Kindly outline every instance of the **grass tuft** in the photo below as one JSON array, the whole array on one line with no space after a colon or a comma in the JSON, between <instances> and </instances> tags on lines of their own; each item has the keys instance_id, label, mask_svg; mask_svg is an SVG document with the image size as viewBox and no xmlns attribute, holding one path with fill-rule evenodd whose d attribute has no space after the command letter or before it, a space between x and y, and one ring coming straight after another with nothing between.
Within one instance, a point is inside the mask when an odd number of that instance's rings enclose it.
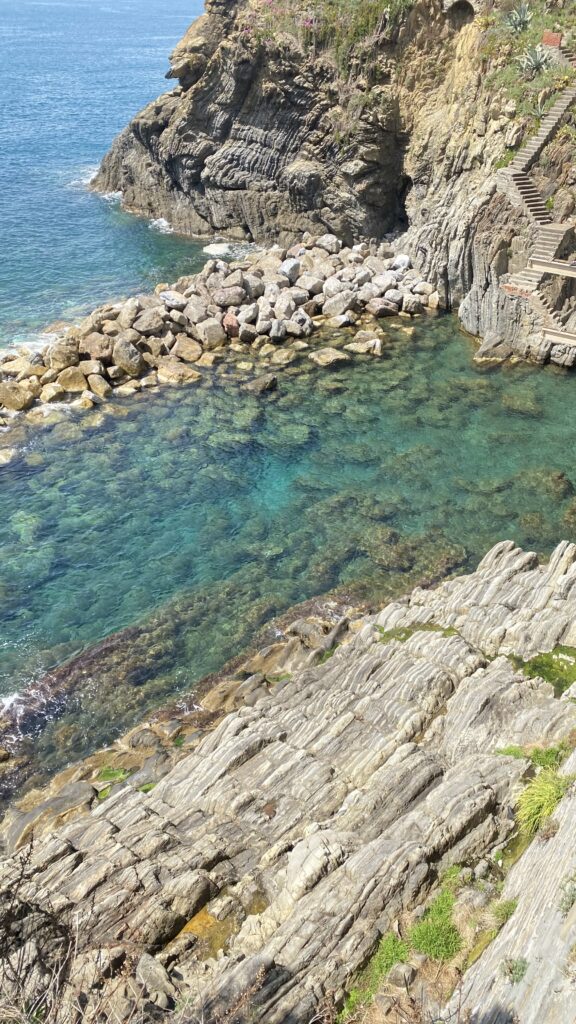
<instances>
[{"instance_id":1,"label":"grass tuft","mask_svg":"<svg viewBox=\"0 0 576 1024\"><path fill-rule=\"evenodd\" d=\"M517 819L521 832L525 835L532 836L536 834L545 820L551 817L556 807L571 785L571 780L560 776L555 768L545 768L535 778L530 781L518 798L517 811Z\"/></svg>"}]
</instances>

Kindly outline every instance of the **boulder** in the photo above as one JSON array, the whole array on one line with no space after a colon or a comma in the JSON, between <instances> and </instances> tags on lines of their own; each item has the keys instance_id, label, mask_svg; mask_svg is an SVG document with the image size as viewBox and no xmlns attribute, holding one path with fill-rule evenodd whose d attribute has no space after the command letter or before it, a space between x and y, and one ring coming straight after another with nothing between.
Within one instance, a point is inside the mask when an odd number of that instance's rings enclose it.
<instances>
[{"instance_id":1,"label":"boulder","mask_svg":"<svg viewBox=\"0 0 576 1024\"><path fill-rule=\"evenodd\" d=\"M192 324L197 324L207 319L208 315L206 304L196 295L189 296L189 298L184 310L184 314L189 322Z\"/></svg>"},{"instance_id":2,"label":"boulder","mask_svg":"<svg viewBox=\"0 0 576 1024\"><path fill-rule=\"evenodd\" d=\"M411 293L404 293L402 303L402 311L411 314L409 315L414 315L422 313L424 309L424 307L420 297Z\"/></svg>"},{"instance_id":3,"label":"boulder","mask_svg":"<svg viewBox=\"0 0 576 1024\"><path fill-rule=\"evenodd\" d=\"M366 307L366 311L375 317L379 318L396 315L398 312L398 306L394 303L384 298L376 298L369 302Z\"/></svg>"},{"instance_id":4,"label":"boulder","mask_svg":"<svg viewBox=\"0 0 576 1024\"><path fill-rule=\"evenodd\" d=\"M330 347L324 347L324 348L316 350L308 355L309 359L321 367L330 367L342 364L350 361L350 356L340 350Z\"/></svg>"},{"instance_id":5,"label":"boulder","mask_svg":"<svg viewBox=\"0 0 576 1024\"><path fill-rule=\"evenodd\" d=\"M286 325L284 321L279 319L273 319L268 333L272 342L282 342L286 337ZM257 329L260 327L257 324Z\"/></svg>"},{"instance_id":6,"label":"boulder","mask_svg":"<svg viewBox=\"0 0 576 1024\"><path fill-rule=\"evenodd\" d=\"M157 376L158 382L166 384L186 384L199 382L202 378L201 373L171 356L159 358L157 366Z\"/></svg>"},{"instance_id":7,"label":"boulder","mask_svg":"<svg viewBox=\"0 0 576 1024\"><path fill-rule=\"evenodd\" d=\"M197 324L197 332L200 340L205 348L209 350L220 346L226 341L226 333L220 321L215 318L210 317Z\"/></svg>"},{"instance_id":8,"label":"boulder","mask_svg":"<svg viewBox=\"0 0 576 1024\"><path fill-rule=\"evenodd\" d=\"M349 289L349 283L334 275L329 277L324 281L322 289L323 293L326 298L331 298Z\"/></svg>"},{"instance_id":9,"label":"boulder","mask_svg":"<svg viewBox=\"0 0 576 1024\"><path fill-rule=\"evenodd\" d=\"M313 296L322 292L324 280L312 272L310 273L306 273L299 277L296 282L296 286L308 292L308 294Z\"/></svg>"},{"instance_id":10,"label":"boulder","mask_svg":"<svg viewBox=\"0 0 576 1024\"><path fill-rule=\"evenodd\" d=\"M80 341L79 346L79 351L83 356L87 356L91 359L101 360L105 363L110 361L112 357L113 342L110 338L100 333L93 332Z\"/></svg>"},{"instance_id":11,"label":"boulder","mask_svg":"<svg viewBox=\"0 0 576 1024\"><path fill-rule=\"evenodd\" d=\"M130 376L135 377L143 370L144 366L141 354L135 346L129 341L120 338L114 343L113 354L114 364Z\"/></svg>"},{"instance_id":12,"label":"boulder","mask_svg":"<svg viewBox=\"0 0 576 1024\"><path fill-rule=\"evenodd\" d=\"M406 270L410 269L412 265L412 261L410 256L406 254L398 254L393 260L391 267L392 270Z\"/></svg>"},{"instance_id":13,"label":"boulder","mask_svg":"<svg viewBox=\"0 0 576 1024\"><path fill-rule=\"evenodd\" d=\"M233 306L240 306L246 300L246 293L243 288L236 286L231 287L222 287L212 292L212 299L215 304L222 308L227 308Z\"/></svg>"},{"instance_id":14,"label":"boulder","mask_svg":"<svg viewBox=\"0 0 576 1024\"><path fill-rule=\"evenodd\" d=\"M90 374L87 379L90 391L100 398L105 398L111 393L112 388L108 381L101 375L97 374Z\"/></svg>"},{"instance_id":15,"label":"boulder","mask_svg":"<svg viewBox=\"0 0 576 1024\"><path fill-rule=\"evenodd\" d=\"M289 257L280 264L279 273L287 278L290 284L293 285L300 276L302 267L299 259L293 257Z\"/></svg>"},{"instance_id":16,"label":"boulder","mask_svg":"<svg viewBox=\"0 0 576 1024\"><path fill-rule=\"evenodd\" d=\"M189 300L180 292L173 290L169 290L167 291L160 292L160 297L163 301L165 306L172 314L174 310L179 311L184 311Z\"/></svg>"},{"instance_id":17,"label":"boulder","mask_svg":"<svg viewBox=\"0 0 576 1024\"><path fill-rule=\"evenodd\" d=\"M258 335L258 332L255 325L248 323L241 323L239 329L239 341L246 344L252 344Z\"/></svg>"},{"instance_id":18,"label":"boulder","mask_svg":"<svg viewBox=\"0 0 576 1024\"><path fill-rule=\"evenodd\" d=\"M29 389L22 384L12 382L0 381L0 405L9 410L16 411L21 411L27 409L32 405L33 399L33 395Z\"/></svg>"},{"instance_id":19,"label":"boulder","mask_svg":"<svg viewBox=\"0 0 576 1024\"><path fill-rule=\"evenodd\" d=\"M39 395L39 400L44 404L61 401L65 398L65 392L62 386L56 382L45 384Z\"/></svg>"},{"instance_id":20,"label":"boulder","mask_svg":"<svg viewBox=\"0 0 576 1024\"><path fill-rule=\"evenodd\" d=\"M64 391L69 393L82 392L87 390L87 381L85 376L78 367L70 366L60 372L56 381Z\"/></svg>"},{"instance_id":21,"label":"boulder","mask_svg":"<svg viewBox=\"0 0 576 1024\"><path fill-rule=\"evenodd\" d=\"M195 362L202 356L202 347L199 342L180 335L176 343L171 351L174 356L187 362Z\"/></svg>"},{"instance_id":22,"label":"boulder","mask_svg":"<svg viewBox=\"0 0 576 1024\"><path fill-rule=\"evenodd\" d=\"M244 274L244 289L249 300L255 300L264 294L264 283L261 278L253 274Z\"/></svg>"},{"instance_id":23,"label":"boulder","mask_svg":"<svg viewBox=\"0 0 576 1024\"><path fill-rule=\"evenodd\" d=\"M322 309L324 315L329 316L339 316L349 310L355 310L357 303L356 293L350 289L346 289L338 294L325 300Z\"/></svg>"},{"instance_id":24,"label":"boulder","mask_svg":"<svg viewBox=\"0 0 576 1024\"><path fill-rule=\"evenodd\" d=\"M289 291L281 293L275 304L275 311L277 319L289 319L296 310L296 304Z\"/></svg>"},{"instance_id":25,"label":"boulder","mask_svg":"<svg viewBox=\"0 0 576 1024\"><path fill-rule=\"evenodd\" d=\"M160 307L152 307L143 311L134 322L133 326L135 330L144 335L157 335L163 331L164 327L164 317Z\"/></svg>"},{"instance_id":26,"label":"boulder","mask_svg":"<svg viewBox=\"0 0 576 1024\"><path fill-rule=\"evenodd\" d=\"M65 338L56 342L48 348L47 357L48 366L53 369L60 370L64 369L70 366L77 365L79 361L79 354L78 350L79 346L78 340L71 338Z\"/></svg>"},{"instance_id":27,"label":"boulder","mask_svg":"<svg viewBox=\"0 0 576 1024\"><path fill-rule=\"evenodd\" d=\"M259 394L277 389L278 379L272 372L258 377L243 386L244 390L254 393Z\"/></svg>"},{"instance_id":28,"label":"boulder","mask_svg":"<svg viewBox=\"0 0 576 1024\"><path fill-rule=\"evenodd\" d=\"M104 371L101 361L97 360L81 360L78 365L78 369L87 377L91 375L102 375Z\"/></svg>"},{"instance_id":29,"label":"boulder","mask_svg":"<svg viewBox=\"0 0 576 1024\"><path fill-rule=\"evenodd\" d=\"M316 243L316 247L322 249L330 255L335 255L339 253L342 248L342 243L334 234L326 234L317 239Z\"/></svg>"},{"instance_id":30,"label":"boulder","mask_svg":"<svg viewBox=\"0 0 576 1024\"><path fill-rule=\"evenodd\" d=\"M230 310L223 316L222 325L228 338L237 338L239 331L239 321L237 316Z\"/></svg>"}]
</instances>

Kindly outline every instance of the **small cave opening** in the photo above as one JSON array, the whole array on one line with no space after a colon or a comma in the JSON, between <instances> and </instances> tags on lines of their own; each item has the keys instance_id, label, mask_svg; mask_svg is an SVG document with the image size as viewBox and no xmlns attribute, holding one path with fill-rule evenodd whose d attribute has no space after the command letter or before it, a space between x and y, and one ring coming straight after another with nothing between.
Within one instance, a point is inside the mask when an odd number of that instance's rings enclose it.
<instances>
[{"instance_id":1,"label":"small cave opening","mask_svg":"<svg viewBox=\"0 0 576 1024\"><path fill-rule=\"evenodd\" d=\"M413 181L411 177L407 175L402 175L399 182L397 193L398 208L397 221L399 227L403 229L407 229L409 225L409 219L406 207L407 198L413 186Z\"/></svg>"},{"instance_id":2,"label":"small cave opening","mask_svg":"<svg viewBox=\"0 0 576 1024\"><path fill-rule=\"evenodd\" d=\"M476 13L472 4L469 0L456 0L456 2L445 8L447 19L451 27L455 30L459 30L473 21Z\"/></svg>"}]
</instances>

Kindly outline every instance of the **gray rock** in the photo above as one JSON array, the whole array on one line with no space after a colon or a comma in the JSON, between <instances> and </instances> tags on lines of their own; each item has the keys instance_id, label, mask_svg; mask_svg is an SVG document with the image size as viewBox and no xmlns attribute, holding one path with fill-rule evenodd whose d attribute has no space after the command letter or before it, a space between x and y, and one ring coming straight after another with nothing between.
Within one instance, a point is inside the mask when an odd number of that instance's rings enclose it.
<instances>
[{"instance_id":1,"label":"gray rock","mask_svg":"<svg viewBox=\"0 0 576 1024\"><path fill-rule=\"evenodd\" d=\"M184 313L188 321L192 324L198 324L208 318L208 314L206 304L196 295L189 296L189 298L184 310Z\"/></svg>"},{"instance_id":2,"label":"gray rock","mask_svg":"<svg viewBox=\"0 0 576 1024\"><path fill-rule=\"evenodd\" d=\"M402 304L402 311L414 315L419 314L423 312L424 307L420 296L405 292L403 295Z\"/></svg>"},{"instance_id":3,"label":"gray rock","mask_svg":"<svg viewBox=\"0 0 576 1024\"><path fill-rule=\"evenodd\" d=\"M346 311L355 309L357 304L357 300L355 292L349 289L346 289L338 294L325 300L323 304L323 314L327 316L337 316L345 313Z\"/></svg>"},{"instance_id":4,"label":"gray rock","mask_svg":"<svg viewBox=\"0 0 576 1024\"><path fill-rule=\"evenodd\" d=\"M406 254L398 254L394 259L391 266L391 270L408 270L412 265L412 261L410 256Z\"/></svg>"},{"instance_id":5,"label":"gray rock","mask_svg":"<svg viewBox=\"0 0 576 1024\"><path fill-rule=\"evenodd\" d=\"M141 334L146 336L160 334L164 328L164 316L160 307L154 307L143 310L134 322L133 328Z\"/></svg>"},{"instance_id":6,"label":"gray rock","mask_svg":"<svg viewBox=\"0 0 576 1024\"><path fill-rule=\"evenodd\" d=\"M173 313L174 310L179 311L183 311L186 307L188 300L182 293L173 290L169 290L160 293L160 297L163 301L167 309Z\"/></svg>"},{"instance_id":7,"label":"gray rock","mask_svg":"<svg viewBox=\"0 0 576 1024\"><path fill-rule=\"evenodd\" d=\"M198 323L196 327L199 338L205 349L210 350L218 347L224 343L226 339L226 334L219 320L215 318L207 318Z\"/></svg>"},{"instance_id":8,"label":"gray rock","mask_svg":"<svg viewBox=\"0 0 576 1024\"><path fill-rule=\"evenodd\" d=\"M324 250L329 254L335 254L339 253L342 247L342 243L334 234L326 234L318 238L316 242L317 247Z\"/></svg>"},{"instance_id":9,"label":"gray rock","mask_svg":"<svg viewBox=\"0 0 576 1024\"><path fill-rule=\"evenodd\" d=\"M279 342L285 340L286 336L286 326L285 321L278 319L273 319L270 326L269 333L270 340L274 342ZM259 325L257 325L257 329L259 329Z\"/></svg>"},{"instance_id":10,"label":"gray rock","mask_svg":"<svg viewBox=\"0 0 576 1024\"><path fill-rule=\"evenodd\" d=\"M119 338L114 345L112 357L115 365L131 377L136 377L144 368L144 362L141 354L138 350L132 343L121 338Z\"/></svg>"},{"instance_id":11,"label":"gray rock","mask_svg":"<svg viewBox=\"0 0 576 1024\"><path fill-rule=\"evenodd\" d=\"M281 262L279 269L279 273L285 276L291 285L295 284L301 273L302 267L300 260L296 258L291 257Z\"/></svg>"},{"instance_id":12,"label":"gray rock","mask_svg":"<svg viewBox=\"0 0 576 1024\"><path fill-rule=\"evenodd\" d=\"M217 289L212 292L212 301L218 306L222 308L227 308L233 306L240 306L246 300L246 293L243 288L236 286L224 287Z\"/></svg>"},{"instance_id":13,"label":"gray rock","mask_svg":"<svg viewBox=\"0 0 576 1024\"><path fill-rule=\"evenodd\" d=\"M259 394L270 391L274 391L277 389L278 381L276 374L268 373L270 374L265 374L243 385L243 390Z\"/></svg>"}]
</instances>

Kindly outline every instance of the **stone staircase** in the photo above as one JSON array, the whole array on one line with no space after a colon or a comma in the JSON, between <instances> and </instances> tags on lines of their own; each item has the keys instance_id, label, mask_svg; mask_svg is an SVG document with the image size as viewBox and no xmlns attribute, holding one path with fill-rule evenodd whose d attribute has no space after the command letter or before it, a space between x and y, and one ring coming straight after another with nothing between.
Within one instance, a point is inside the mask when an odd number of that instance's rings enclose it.
<instances>
[{"instance_id":1,"label":"stone staircase","mask_svg":"<svg viewBox=\"0 0 576 1024\"><path fill-rule=\"evenodd\" d=\"M563 117L576 100L576 84L566 88L543 119L537 133L522 147L506 170L505 181L501 175L499 187L510 199L520 202L530 217L540 228L526 268L510 277L501 287L507 294L526 298L544 323L544 335L547 340L576 346L576 335L566 331L560 318L539 289L545 271L534 266L533 261L553 261L570 225L553 223L549 212L540 194L529 176L528 172L557 131ZM576 69L576 54L561 45L560 50L566 62Z\"/></svg>"}]
</instances>

